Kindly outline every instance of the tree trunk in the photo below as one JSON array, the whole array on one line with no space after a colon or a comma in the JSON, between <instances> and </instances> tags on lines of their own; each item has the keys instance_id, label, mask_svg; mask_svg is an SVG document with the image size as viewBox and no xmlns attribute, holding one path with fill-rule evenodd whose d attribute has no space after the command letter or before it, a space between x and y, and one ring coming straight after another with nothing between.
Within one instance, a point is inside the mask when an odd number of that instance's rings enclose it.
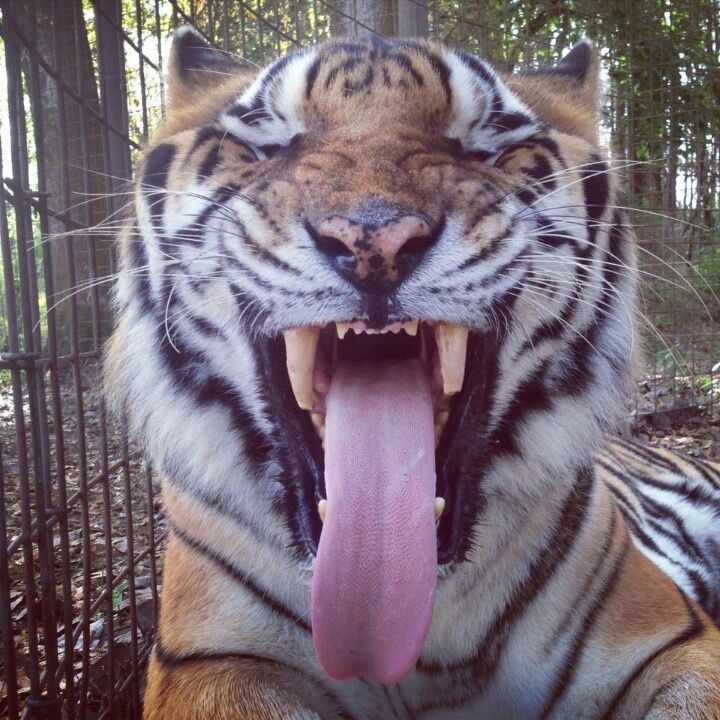
<instances>
[{"instance_id":1,"label":"tree trunk","mask_svg":"<svg viewBox=\"0 0 720 720\"><path fill-rule=\"evenodd\" d=\"M29 49L25 54L24 67L30 80L30 98L37 154L39 188L49 194L47 204L51 211L65 217L49 217L50 249L53 266L54 298L48 298L48 307L54 304L61 351L67 350L70 330L70 303L67 299L79 289L112 272L112 238L79 232L78 227L91 228L104 220L112 206L107 204L105 195L115 189L106 182L107 176L120 167L105 168L106 138L99 116L101 112L93 64L81 0L66 0L50 3L43 0L26 0L13 5L15 19L22 34L21 43ZM98 347L110 324L109 289L105 283L94 290L78 292L78 319L80 350ZM44 69L38 58L51 68L55 76ZM118 94L122 85L112 88Z\"/></svg>"},{"instance_id":2,"label":"tree trunk","mask_svg":"<svg viewBox=\"0 0 720 720\"><path fill-rule=\"evenodd\" d=\"M423 37L427 35L428 27L427 5L411 0L342 0L334 6L331 19L332 35L347 35L354 36L373 35L390 36L394 35Z\"/></svg>"}]
</instances>

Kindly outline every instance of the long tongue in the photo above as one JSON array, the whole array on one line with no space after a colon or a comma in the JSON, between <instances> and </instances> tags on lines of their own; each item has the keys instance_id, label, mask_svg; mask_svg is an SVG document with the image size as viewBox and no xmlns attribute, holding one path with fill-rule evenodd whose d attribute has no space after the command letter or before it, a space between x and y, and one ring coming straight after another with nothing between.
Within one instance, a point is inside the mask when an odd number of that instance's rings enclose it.
<instances>
[{"instance_id":1,"label":"long tongue","mask_svg":"<svg viewBox=\"0 0 720 720\"><path fill-rule=\"evenodd\" d=\"M312 582L312 627L316 654L325 671L333 678L369 677L386 684L395 683L406 674L419 656L430 622L435 591L437 564L434 512L435 482L433 412L429 374L418 360L342 363L335 371L326 401L325 462L327 510L319 545Z\"/></svg>"}]
</instances>

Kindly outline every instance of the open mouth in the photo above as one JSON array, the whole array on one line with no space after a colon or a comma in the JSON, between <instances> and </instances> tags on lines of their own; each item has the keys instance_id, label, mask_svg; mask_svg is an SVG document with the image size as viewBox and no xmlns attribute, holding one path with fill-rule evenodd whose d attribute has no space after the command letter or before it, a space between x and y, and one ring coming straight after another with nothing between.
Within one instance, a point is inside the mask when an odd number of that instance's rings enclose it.
<instances>
[{"instance_id":1,"label":"open mouth","mask_svg":"<svg viewBox=\"0 0 720 720\"><path fill-rule=\"evenodd\" d=\"M464 385L469 329L457 325L412 321L393 323L380 330L369 330L363 321L290 329L284 332L287 375L299 409L308 414L322 449L322 476L315 485L316 516L321 522L312 582L312 618L314 643L319 660L330 676L341 679L360 675L391 683L403 676L418 656L431 619L439 558L438 537L446 507L458 498L448 495L455 483L438 482L439 453L451 428L454 400ZM446 522L445 536L453 539L455 522Z\"/></svg>"},{"instance_id":2,"label":"open mouth","mask_svg":"<svg viewBox=\"0 0 720 720\"><path fill-rule=\"evenodd\" d=\"M284 334L288 375L298 407L308 412L320 440L324 442L326 419L326 400L333 376L341 363L388 362L416 359L422 364L429 378L433 402L433 424L436 447L448 421L451 398L462 389L466 364L468 329L462 326L438 323L432 325L415 321L393 323L380 330L369 329L364 322L334 323L323 328L315 327L290 328ZM322 497L319 503L319 512L322 518L324 505Z\"/></svg>"}]
</instances>

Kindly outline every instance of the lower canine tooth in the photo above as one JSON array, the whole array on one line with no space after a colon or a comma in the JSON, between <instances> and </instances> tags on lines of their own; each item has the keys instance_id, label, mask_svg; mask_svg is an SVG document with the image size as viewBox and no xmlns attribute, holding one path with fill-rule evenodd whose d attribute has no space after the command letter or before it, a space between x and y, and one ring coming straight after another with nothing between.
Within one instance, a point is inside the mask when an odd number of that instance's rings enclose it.
<instances>
[{"instance_id":1,"label":"lower canine tooth","mask_svg":"<svg viewBox=\"0 0 720 720\"><path fill-rule=\"evenodd\" d=\"M311 410L313 406L314 394L313 388L314 384L313 379L316 352L321 328L311 327L299 327L286 329L283 334L285 341L288 374L296 400L300 408L306 410Z\"/></svg>"},{"instance_id":2,"label":"lower canine tooth","mask_svg":"<svg viewBox=\"0 0 720 720\"><path fill-rule=\"evenodd\" d=\"M324 522L325 520L327 509L327 499L321 499L318 503L318 511L321 521ZM444 505L444 500L443 503Z\"/></svg>"},{"instance_id":3,"label":"lower canine tooth","mask_svg":"<svg viewBox=\"0 0 720 720\"><path fill-rule=\"evenodd\" d=\"M325 430L325 416L320 413L311 412L310 414L312 423L317 433L321 440L324 440Z\"/></svg>"},{"instance_id":4,"label":"lower canine tooth","mask_svg":"<svg viewBox=\"0 0 720 720\"><path fill-rule=\"evenodd\" d=\"M435 519L438 520L441 516L444 510L445 506L445 499L442 497L435 497L434 510Z\"/></svg>"},{"instance_id":5,"label":"lower canine tooth","mask_svg":"<svg viewBox=\"0 0 720 720\"><path fill-rule=\"evenodd\" d=\"M462 388L465 371L468 333L468 328L461 326L441 323L435 326L435 338L439 354L444 394L449 395L459 392Z\"/></svg>"}]
</instances>

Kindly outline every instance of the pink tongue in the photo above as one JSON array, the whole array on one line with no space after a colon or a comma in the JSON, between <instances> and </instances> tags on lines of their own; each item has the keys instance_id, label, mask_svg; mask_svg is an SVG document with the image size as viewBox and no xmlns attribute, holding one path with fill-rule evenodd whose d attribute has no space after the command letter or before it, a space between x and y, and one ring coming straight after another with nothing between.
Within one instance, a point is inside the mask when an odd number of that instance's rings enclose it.
<instances>
[{"instance_id":1,"label":"pink tongue","mask_svg":"<svg viewBox=\"0 0 720 720\"><path fill-rule=\"evenodd\" d=\"M316 654L323 668L332 678L368 677L390 685L406 675L418 657L430 623L435 590L437 565L434 511L435 483L433 410L429 375L418 360L343 363L335 371L327 398L325 445L325 478L328 503L312 580L312 627Z\"/></svg>"}]
</instances>

